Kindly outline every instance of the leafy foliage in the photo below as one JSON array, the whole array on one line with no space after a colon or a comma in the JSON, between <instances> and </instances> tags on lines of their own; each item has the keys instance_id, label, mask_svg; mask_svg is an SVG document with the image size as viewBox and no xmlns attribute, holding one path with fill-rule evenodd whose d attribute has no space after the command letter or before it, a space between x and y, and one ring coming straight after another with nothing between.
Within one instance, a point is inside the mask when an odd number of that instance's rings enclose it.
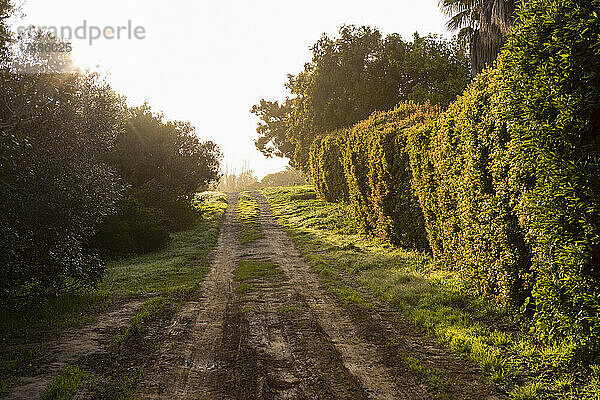
<instances>
[{"instance_id":1,"label":"leafy foliage","mask_svg":"<svg viewBox=\"0 0 600 400\"><path fill-rule=\"evenodd\" d=\"M324 35L312 46L312 59L299 74L288 76L287 88L291 96L282 104L263 100L251 110L261 118L257 129L259 136L256 142L258 148L266 154L290 157L292 166L308 173L310 146L316 137L349 127L378 110L389 110L401 100L429 101L436 104L447 105L463 90L470 78L467 58L463 55L455 42L447 41L435 36L420 37L416 33L412 42L406 42L398 35L390 35L384 38L378 30L365 26L343 25L339 31L339 37L333 38Z\"/></svg>"},{"instance_id":2,"label":"leafy foliage","mask_svg":"<svg viewBox=\"0 0 600 400\"><path fill-rule=\"evenodd\" d=\"M411 102L398 104L392 111L375 113L366 120L355 125L348 130L345 138L346 146L343 163L350 195L350 201L360 224L366 232L389 240L395 244L411 248L428 249L421 209L411 187L411 174L406 146L406 130L437 114L439 109L428 105L420 106Z\"/></svg>"},{"instance_id":3,"label":"leafy foliage","mask_svg":"<svg viewBox=\"0 0 600 400\"><path fill-rule=\"evenodd\" d=\"M0 179L0 262L3 279L0 285L0 295L4 299L38 295L47 296L69 287L94 284L101 277L104 268L100 259L88 249L87 243L99 223L111 212L122 191L116 171L105 162L106 149L111 149L123 125L125 109L121 101L107 85L98 80L96 76L77 73L69 74L18 74L3 69L1 85L5 101L0 104L0 114L3 138L12 138L1 164Z\"/></svg>"},{"instance_id":4,"label":"leafy foliage","mask_svg":"<svg viewBox=\"0 0 600 400\"><path fill-rule=\"evenodd\" d=\"M273 156L290 158L293 156L294 148L288 139L286 134L287 128L287 119L291 111L289 99L280 105L278 101L267 101L262 98L258 104L253 106L251 112L257 116L260 120L256 130L259 136L255 141L255 147L267 157Z\"/></svg>"},{"instance_id":5,"label":"leafy foliage","mask_svg":"<svg viewBox=\"0 0 600 400\"><path fill-rule=\"evenodd\" d=\"M129 195L120 200L117 212L111 215L104 221L99 231L94 238L94 247L100 250L105 255L111 258L132 253L145 253L165 246L170 241L170 227L171 223L160 209L144 206L134 195Z\"/></svg>"},{"instance_id":6,"label":"leafy foliage","mask_svg":"<svg viewBox=\"0 0 600 400\"><path fill-rule=\"evenodd\" d=\"M600 150L600 1L569 0L565 1L533 0L524 5L520 11L520 28L511 38L499 67L505 76L505 88L502 92L505 118L511 139L507 151L508 183L514 190L515 210L533 252L533 268L536 278L533 294L536 304L536 321L539 332L551 338L569 335L585 347L589 345L600 346L600 182L598 173Z\"/></svg>"},{"instance_id":7,"label":"leafy foliage","mask_svg":"<svg viewBox=\"0 0 600 400\"><path fill-rule=\"evenodd\" d=\"M309 163L310 163L311 174L317 193L320 198L330 202L348 201L348 187L344 173L343 160L342 154L345 146L343 139L336 135L329 135L316 139L312 143ZM343 131L340 135L344 135Z\"/></svg>"}]
</instances>

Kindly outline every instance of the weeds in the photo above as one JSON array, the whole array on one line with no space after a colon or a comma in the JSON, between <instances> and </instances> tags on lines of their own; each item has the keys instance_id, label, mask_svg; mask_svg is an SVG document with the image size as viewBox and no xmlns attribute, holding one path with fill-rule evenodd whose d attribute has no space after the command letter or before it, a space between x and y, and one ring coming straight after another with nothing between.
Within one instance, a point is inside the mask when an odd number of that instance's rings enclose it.
<instances>
[{"instance_id":1,"label":"weeds","mask_svg":"<svg viewBox=\"0 0 600 400\"><path fill-rule=\"evenodd\" d=\"M81 382L85 375L83 371L77 366L66 365L58 376L56 376L52 382L46 388L42 396L42 400L68 400L74 397Z\"/></svg>"}]
</instances>

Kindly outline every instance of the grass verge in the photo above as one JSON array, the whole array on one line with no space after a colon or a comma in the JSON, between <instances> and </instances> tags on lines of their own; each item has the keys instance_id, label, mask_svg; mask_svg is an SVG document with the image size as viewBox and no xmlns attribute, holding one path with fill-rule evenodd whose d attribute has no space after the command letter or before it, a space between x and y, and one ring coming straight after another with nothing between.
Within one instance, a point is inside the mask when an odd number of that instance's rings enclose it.
<instances>
[{"instance_id":1,"label":"grass verge","mask_svg":"<svg viewBox=\"0 0 600 400\"><path fill-rule=\"evenodd\" d=\"M362 236L351 218L352 210L348 205L327 203L316 198L313 188L309 186L273 188L264 190L278 221L286 228L313 268L335 290L342 280L340 274L349 275L364 288L368 288L373 294L390 303L454 352L467 356L477 364L490 381L505 391L511 399L600 399L600 366L583 367L577 363L577 356L569 343L538 343L528 333L527 320L499 309L471 295L455 273L435 263L426 255L418 252L395 248L387 243ZM360 295L343 287L337 291L350 302L361 303Z\"/></svg>"},{"instance_id":2,"label":"grass verge","mask_svg":"<svg viewBox=\"0 0 600 400\"><path fill-rule=\"evenodd\" d=\"M243 192L239 196L236 206L236 218L240 225L241 226L238 233L238 237L239 241L242 245L251 243L263 237L258 218L260 212L257 200L247 192Z\"/></svg>"}]
</instances>

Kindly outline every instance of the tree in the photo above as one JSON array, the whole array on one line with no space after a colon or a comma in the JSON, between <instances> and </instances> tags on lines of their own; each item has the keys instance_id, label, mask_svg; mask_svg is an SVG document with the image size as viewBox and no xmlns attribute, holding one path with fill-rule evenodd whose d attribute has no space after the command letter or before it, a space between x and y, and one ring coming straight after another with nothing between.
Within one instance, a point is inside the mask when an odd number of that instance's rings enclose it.
<instances>
[{"instance_id":1,"label":"tree","mask_svg":"<svg viewBox=\"0 0 600 400\"><path fill-rule=\"evenodd\" d=\"M49 296L69 288L95 284L102 276L104 265L96 253L89 250L88 243L98 225L111 212L122 191L122 186L116 173L106 162L105 152L113 146L116 137L124 126L124 104L106 83L101 82L96 75L79 73L63 74L23 74L2 70L1 79L0 124L3 138L11 138L11 146L2 150L4 155L0 168L0 263L3 278L0 284L0 297L6 301L24 297L37 298Z\"/></svg>"},{"instance_id":2,"label":"tree","mask_svg":"<svg viewBox=\"0 0 600 400\"><path fill-rule=\"evenodd\" d=\"M169 233L192 225L198 216L198 212L191 204L192 195L207 188L210 182L215 181L219 178L221 153L217 145L210 141L203 142L196 136L194 127L190 123L181 121L165 121L162 114L154 113L146 103L139 107L129 109L126 129L117 137L115 149L110 156L111 162L129 187L117 207L117 212L104 222L95 237L96 248L104 255L112 257L123 254L145 252L159 248L167 243L170 238Z\"/></svg>"},{"instance_id":3,"label":"tree","mask_svg":"<svg viewBox=\"0 0 600 400\"><path fill-rule=\"evenodd\" d=\"M447 25L452 30L458 30L460 40L469 46L472 72L475 76L495 60L514 24L516 7L520 0L440 0L440 5L444 13L450 17Z\"/></svg>"},{"instance_id":4,"label":"tree","mask_svg":"<svg viewBox=\"0 0 600 400\"><path fill-rule=\"evenodd\" d=\"M397 87L399 102L413 101L419 103L429 103L445 107L449 105L466 86L470 79L468 59L464 56L457 41L447 41L436 35L421 36L415 32L412 42L405 42L397 35L389 35L385 41L385 50L387 59L391 85Z\"/></svg>"},{"instance_id":5,"label":"tree","mask_svg":"<svg viewBox=\"0 0 600 400\"><path fill-rule=\"evenodd\" d=\"M184 197L188 198L200 188L205 188L209 183L219 178L219 162L222 157L220 150L216 144L210 141L203 142L195 135L195 129L190 123L181 121L164 121L163 114L153 113L149 105L145 103L139 107L130 109L128 118L127 127L124 133L118 137L116 151L113 157L118 170L127 183L135 187L139 187L153 180L165 190L176 197Z\"/></svg>"},{"instance_id":6,"label":"tree","mask_svg":"<svg viewBox=\"0 0 600 400\"><path fill-rule=\"evenodd\" d=\"M338 38L330 38L324 34L312 47L312 59L298 75L289 75L286 86L291 95L282 106L263 100L251 110L261 118L258 128L257 146L269 154L291 156L293 166L307 172L310 147L315 137L353 125L378 110L388 110L401 101L412 100L447 105L462 91L470 79L468 61L455 42L446 41L436 36L421 37L415 33L414 42L406 42L398 35L390 35L384 39L377 29L364 26L343 25L340 29Z\"/></svg>"},{"instance_id":7,"label":"tree","mask_svg":"<svg viewBox=\"0 0 600 400\"><path fill-rule=\"evenodd\" d=\"M259 118L259 122L256 130L259 136L254 142L257 149L262 152L265 157L270 157L275 156L292 158L294 148L287 138L286 133L287 127L286 122L291 109L290 101L287 99L281 104L277 101L269 101L261 99L259 104L253 106L251 112Z\"/></svg>"}]
</instances>

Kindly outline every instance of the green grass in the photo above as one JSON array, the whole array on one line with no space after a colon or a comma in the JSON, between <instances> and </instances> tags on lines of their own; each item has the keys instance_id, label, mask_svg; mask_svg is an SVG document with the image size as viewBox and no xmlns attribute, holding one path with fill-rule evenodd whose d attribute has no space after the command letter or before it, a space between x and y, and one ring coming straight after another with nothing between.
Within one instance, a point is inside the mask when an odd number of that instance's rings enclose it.
<instances>
[{"instance_id":1,"label":"green grass","mask_svg":"<svg viewBox=\"0 0 600 400\"><path fill-rule=\"evenodd\" d=\"M258 218L260 212L258 202L254 197L250 196L248 192L244 192L239 195L238 201L235 208L236 212L236 218L240 225L238 236L239 241L242 245L251 243L263 237Z\"/></svg>"},{"instance_id":2,"label":"green grass","mask_svg":"<svg viewBox=\"0 0 600 400\"><path fill-rule=\"evenodd\" d=\"M116 336L114 342L115 346L119 346L127 341L139 328L142 324L156 317L164 309L167 302L163 296L159 296L150 299L145 302L144 303L131 321L130 324L124 332Z\"/></svg>"},{"instance_id":3,"label":"green grass","mask_svg":"<svg viewBox=\"0 0 600 400\"><path fill-rule=\"evenodd\" d=\"M234 279L239 282L246 283L245 281L253 281L263 279L271 279L282 274L282 272L275 263L260 260L248 259L241 259L238 267L233 271ZM251 289L250 285L249 289Z\"/></svg>"},{"instance_id":4,"label":"green grass","mask_svg":"<svg viewBox=\"0 0 600 400\"><path fill-rule=\"evenodd\" d=\"M197 195L193 205L201 211L202 217L195 226L188 230L172 234L172 241L165 249L143 255L124 258L110 262L103 280L96 289L61 295L33 309L21 312L0 311L0 396L8 391L19 371L42 352L33 343L55 336L63 329L80 326L91 321L101 312L109 308L122 299L150 293L165 297L174 296L182 296L193 291L199 286L208 270L207 256L216 243L222 217L227 206L227 197L220 193L205 192Z\"/></svg>"},{"instance_id":5,"label":"green grass","mask_svg":"<svg viewBox=\"0 0 600 400\"><path fill-rule=\"evenodd\" d=\"M517 399L599 399L597 390L600 386L600 366L585 368L576 364L575 346L568 343L545 344L536 342L530 334L527 321L516 313L509 313L471 295L456 273L431 260L426 254L397 248L383 241L364 237L352 219L352 210L348 205L327 203L317 199L311 186L270 188L264 190L277 219L289 232L307 260L332 290L345 301L365 305L359 294L343 285L340 274L352 276L360 285L394 306L453 351L466 356L478 364L489 380Z\"/></svg>"},{"instance_id":6,"label":"green grass","mask_svg":"<svg viewBox=\"0 0 600 400\"><path fill-rule=\"evenodd\" d=\"M42 400L68 400L74 397L81 382L85 374L80 368L76 366L66 365L58 376L56 376L52 382L47 386L42 396Z\"/></svg>"},{"instance_id":7,"label":"green grass","mask_svg":"<svg viewBox=\"0 0 600 400\"><path fill-rule=\"evenodd\" d=\"M172 234L173 239L166 249L148 254L121 259L110 263L105 278L99 288L100 292L123 295L134 295L151 292L157 292L168 293L176 291L191 291L197 288L207 271L207 255L212 249L216 241L222 216L226 207L226 197L221 195L202 193L195 202L196 207L202 211L203 219L197 226L192 229Z\"/></svg>"}]
</instances>

